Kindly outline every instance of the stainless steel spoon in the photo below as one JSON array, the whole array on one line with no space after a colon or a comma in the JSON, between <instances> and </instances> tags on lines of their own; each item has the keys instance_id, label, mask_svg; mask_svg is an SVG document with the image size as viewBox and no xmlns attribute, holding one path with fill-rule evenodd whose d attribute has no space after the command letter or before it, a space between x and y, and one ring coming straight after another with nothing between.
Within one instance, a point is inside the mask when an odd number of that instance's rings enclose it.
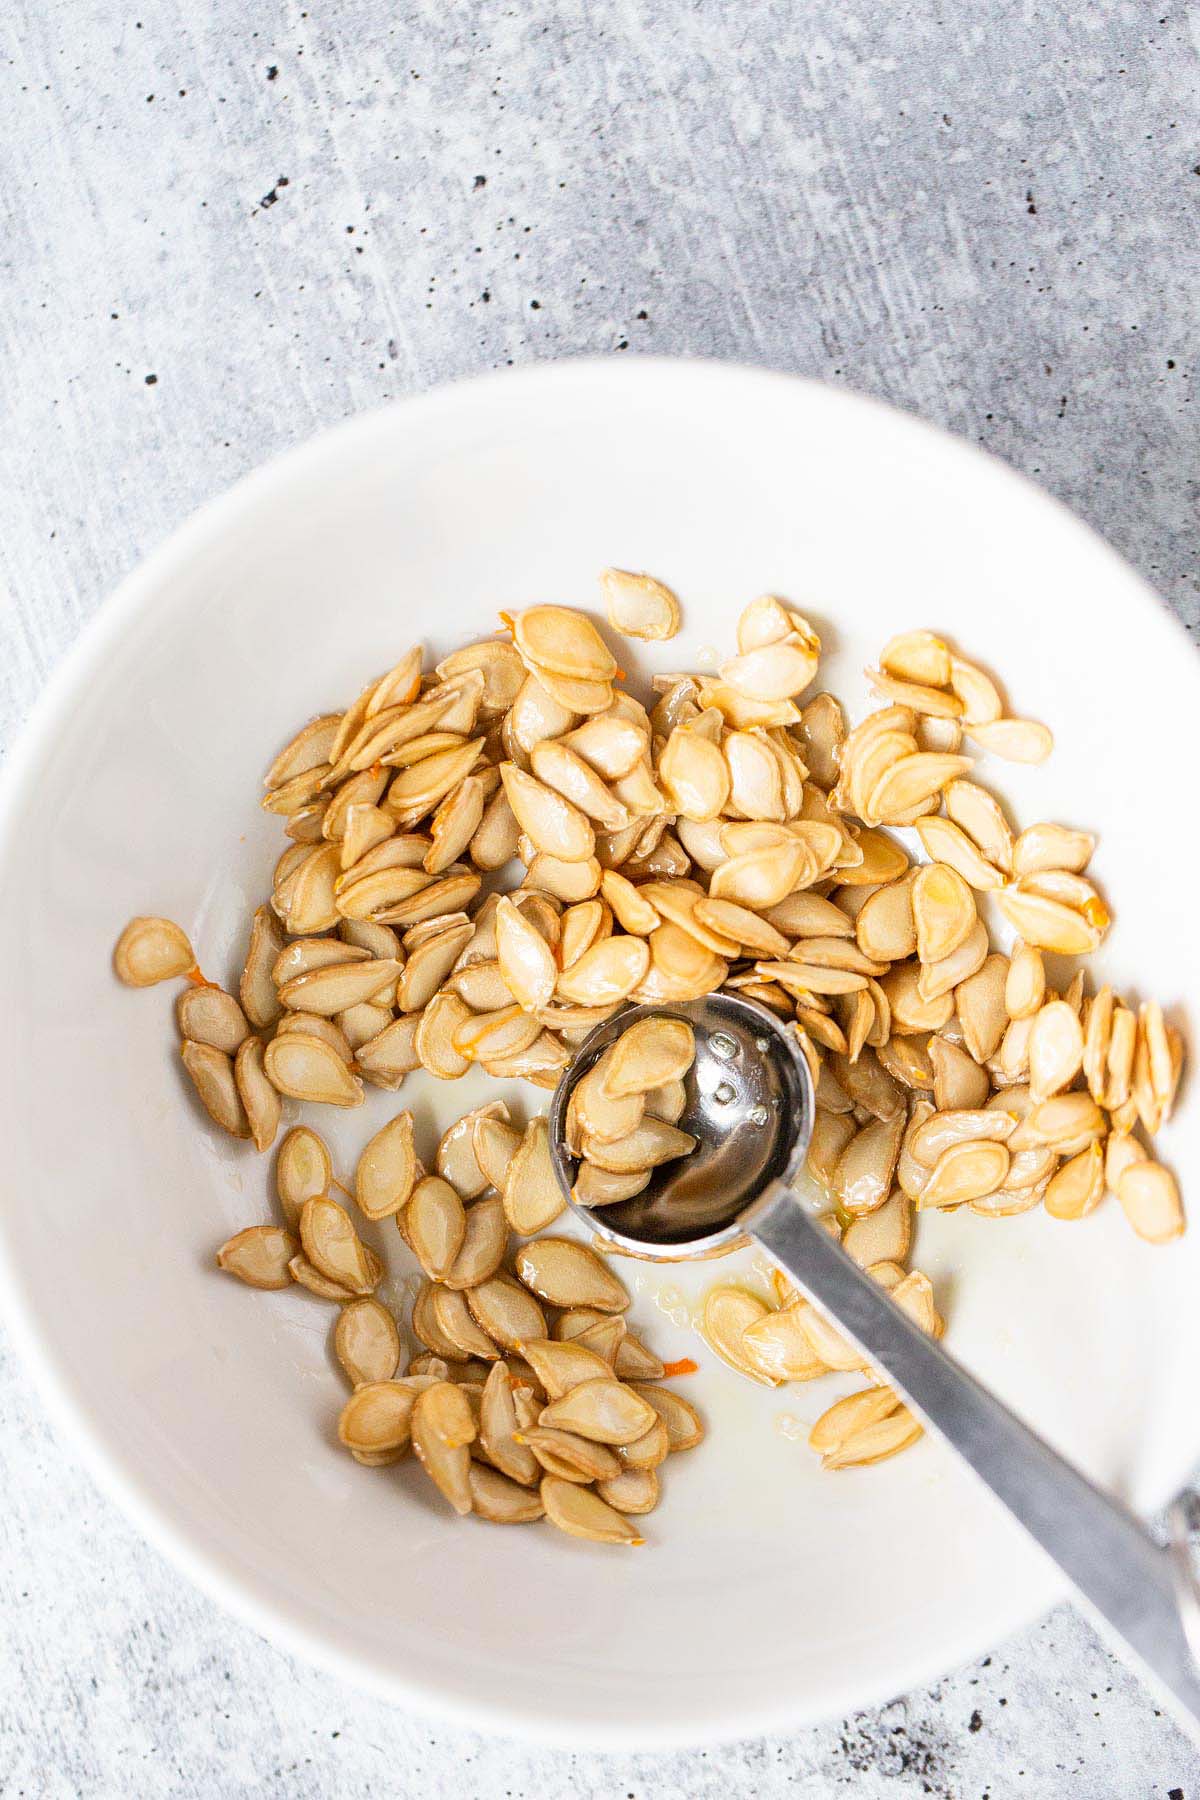
<instances>
[{"instance_id":1,"label":"stainless steel spoon","mask_svg":"<svg viewBox=\"0 0 1200 1800\"><path fill-rule=\"evenodd\" d=\"M555 1170L573 1208L600 1237L650 1257L692 1258L747 1236L757 1241L969 1466L1058 1566L1119 1650L1127 1651L1191 1735L1200 1740L1200 1681L1192 1653L1198 1650L1200 1600L1180 1522L1172 1548L1161 1548L1130 1512L1083 1477L907 1317L816 1223L792 1189L806 1158L815 1112L811 1077L797 1040L767 1009L733 994L715 994L682 1004L629 1006L589 1034L555 1091L549 1117ZM638 1018L658 1015L684 1017L694 1028L697 1058L686 1080L687 1105L679 1124L699 1140L694 1153L658 1169L641 1195L601 1208L579 1208L570 1197L576 1166L564 1143L567 1106L575 1085L616 1038Z\"/></svg>"}]
</instances>

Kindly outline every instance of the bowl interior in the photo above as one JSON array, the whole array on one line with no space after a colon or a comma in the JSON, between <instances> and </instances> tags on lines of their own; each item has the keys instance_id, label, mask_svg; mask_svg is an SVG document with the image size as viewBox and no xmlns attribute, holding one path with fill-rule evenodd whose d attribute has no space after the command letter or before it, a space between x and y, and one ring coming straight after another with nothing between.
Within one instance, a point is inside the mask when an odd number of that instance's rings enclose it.
<instances>
[{"instance_id":1,"label":"bowl interior","mask_svg":"<svg viewBox=\"0 0 1200 1800\"><path fill-rule=\"evenodd\" d=\"M737 609L764 589L785 595L817 624L829 651L821 678L860 715L868 700L861 669L898 628L938 627L1007 681L1013 709L1051 723L1059 748L1040 771L980 760L1020 824L1055 818L1100 832L1095 868L1118 920L1098 964L1136 999L1157 994L1173 1016L1199 984L1191 905L1198 666L1181 633L1124 565L1060 509L996 464L892 412L785 378L691 365L579 364L473 384L356 421L268 469L203 514L124 586L60 677L13 761L0 844L0 908L11 952L0 967L0 1061L7 1101L7 1186L0 1250L18 1330L48 1391L137 1520L202 1582L266 1631L391 1695L481 1723L573 1741L641 1745L745 1734L864 1704L941 1671L1050 1602L1056 1587L1040 1557L934 1443L867 1472L822 1475L801 1440L808 1425L851 1379L774 1391L755 1389L716 1363L691 1328L697 1301L716 1279L765 1284L761 1257L688 1267L617 1263L635 1296L631 1318L663 1355L701 1361L690 1389L711 1424L702 1449L671 1460L647 1547L632 1554L452 1518L415 1468L364 1471L332 1442L344 1386L327 1346L332 1311L300 1291L258 1295L216 1274L212 1251L234 1229L271 1218L270 1160L218 1136L184 1089L168 990L123 991L110 975L111 944L130 915L161 911L188 928L207 974L235 982L251 914L285 840L257 805L262 768L304 718L342 705L416 638L435 656L497 627L497 610L549 599L594 607L603 565L651 569L682 595L685 630L668 646L620 645L632 682L671 668L711 668L732 643ZM961 1216L923 1220L914 1260L933 1275L954 1351L1066 1453L1137 1506L1163 1501L1200 1448L1191 1387L1200 1345L1196 1238L1156 1251L1134 1240L1112 1200L1084 1224ZM418 1115L418 1148L497 1084L417 1077L349 1114L313 1113L345 1179L365 1138L403 1105ZM1198 1165L1196 1109L1185 1098L1161 1151L1183 1177ZM385 1242L398 1305L411 1264L393 1229ZM520 1115L549 1097L512 1088Z\"/></svg>"}]
</instances>

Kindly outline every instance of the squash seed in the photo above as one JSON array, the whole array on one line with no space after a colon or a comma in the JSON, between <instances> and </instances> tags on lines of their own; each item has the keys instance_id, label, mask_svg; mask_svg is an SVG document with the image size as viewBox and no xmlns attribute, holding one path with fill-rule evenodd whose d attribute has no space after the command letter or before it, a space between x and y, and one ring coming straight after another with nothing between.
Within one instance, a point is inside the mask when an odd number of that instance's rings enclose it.
<instances>
[{"instance_id":1,"label":"squash seed","mask_svg":"<svg viewBox=\"0 0 1200 1800\"><path fill-rule=\"evenodd\" d=\"M681 623L681 611L678 600L671 590L651 577L609 568L600 577L609 624L622 635L650 641L666 640L678 634Z\"/></svg>"},{"instance_id":2,"label":"squash seed","mask_svg":"<svg viewBox=\"0 0 1200 1800\"><path fill-rule=\"evenodd\" d=\"M523 1342L546 1337L546 1319L540 1307L527 1289L505 1275L497 1274L466 1291L466 1300L472 1315L485 1333L504 1349L518 1350Z\"/></svg>"},{"instance_id":3,"label":"squash seed","mask_svg":"<svg viewBox=\"0 0 1200 1800\"><path fill-rule=\"evenodd\" d=\"M529 1012L548 1006L553 995L558 973L553 954L544 937L508 896L502 896L494 912L499 972L512 997Z\"/></svg>"},{"instance_id":4,"label":"squash seed","mask_svg":"<svg viewBox=\"0 0 1200 1800\"><path fill-rule=\"evenodd\" d=\"M961 875L948 865L934 862L922 866L917 872L911 887L912 911L916 934L918 959L925 965L936 964L949 957L964 944L977 924L977 914L972 891Z\"/></svg>"},{"instance_id":5,"label":"squash seed","mask_svg":"<svg viewBox=\"0 0 1200 1800\"><path fill-rule=\"evenodd\" d=\"M511 1480L504 1474L472 1460L467 1476L473 1512L480 1517L497 1524L517 1524L535 1521L545 1516L541 1494Z\"/></svg>"},{"instance_id":6,"label":"squash seed","mask_svg":"<svg viewBox=\"0 0 1200 1800\"><path fill-rule=\"evenodd\" d=\"M270 906L262 905L255 910L249 945L239 985L239 995L243 1011L252 1025L261 1030L272 1026L280 1015L281 1008L272 974L275 961L283 947L284 939L277 917Z\"/></svg>"},{"instance_id":7,"label":"squash seed","mask_svg":"<svg viewBox=\"0 0 1200 1800\"><path fill-rule=\"evenodd\" d=\"M412 1445L422 1466L457 1513L464 1516L471 1511L472 1503L469 1475L471 1463L469 1445L475 1440L476 1430L469 1405L461 1389L448 1381L424 1389L416 1398L411 1417Z\"/></svg>"},{"instance_id":8,"label":"squash seed","mask_svg":"<svg viewBox=\"0 0 1200 1800\"><path fill-rule=\"evenodd\" d=\"M404 1234L426 1276L441 1281L452 1268L463 1243L466 1229L466 1217L461 1200L451 1185L438 1175L426 1175L413 1187L404 1212Z\"/></svg>"},{"instance_id":9,"label":"squash seed","mask_svg":"<svg viewBox=\"0 0 1200 1800\"><path fill-rule=\"evenodd\" d=\"M646 1093L667 1083L683 1079L695 1060L695 1040L692 1028L685 1019L661 1017L638 1020L616 1040L604 1064L602 1084L608 1095L616 1097Z\"/></svg>"},{"instance_id":10,"label":"squash seed","mask_svg":"<svg viewBox=\"0 0 1200 1800\"><path fill-rule=\"evenodd\" d=\"M624 1286L603 1260L586 1246L570 1239L550 1237L538 1239L521 1246L516 1255L516 1271L522 1282L543 1300L560 1307L590 1307L605 1313L622 1312L630 1305L630 1296Z\"/></svg>"},{"instance_id":11,"label":"squash seed","mask_svg":"<svg viewBox=\"0 0 1200 1800\"><path fill-rule=\"evenodd\" d=\"M1079 1071L1083 1060L1084 1040L1078 1017L1064 1001L1050 1001L1042 1006L1033 1019L1028 1046L1029 1086L1035 1104L1069 1086Z\"/></svg>"},{"instance_id":12,"label":"squash seed","mask_svg":"<svg viewBox=\"0 0 1200 1800\"><path fill-rule=\"evenodd\" d=\"M666 1431L670 1452L677 1452L696 1447L705 1437L704 1425L696 1409L674 1390L660 1386L637 1384L637 1392L653 1406Z\"/></svg>"},{"instance_id":13,"label":"squash seed","mask_svg":"<svg viewBox=\"0 0 1200 1800\"><path fill-rule=\"evenodd\" d=\"M511 1229L521 1235L530 1236L545 1229L560 1215L566 1204L554 1167L550 1152L548 1122L543 1115L531 1119L505 1174L502 1191L505 1216Z\"/></svg>"},{"instance_id":14,"label":"squash seed","mask_svg":"<svg viewBox=\"0 0 1200 1800\"><path fill-rule=\"evenodd\" d=\"M361 1241L347 1212L335 1201L325 1196L316 1196L304 1202L300 1217L300 1235L304 1253L315 1267L330 1280L357 1294L367 1293L377 1285L380 1278L378 1261Z\"/></svg>"},{"instance_id":15,"label":"squash seed","mask_svg":"<svg viewBox=\"0 0 1200 1800\"><path fill-rule=\"evenodd\" d=\"M837 1204L844 1212L854 1216L870 1213L883 1204L890 1192L906 1121L901 1109L888 1119L871 1121L850 1140L835 1166L831 1192Z\"/></svg>"},{"instance_id":16,"label":"squash seed","mask_svg":"<svg viewBox=\"0 0 1200 1800\"><path fill-rule=\"evenodd\" d=\"M808 1441L811 1448L822 1456L836 1450L867 1427L894 1415L900 1404L898 1396L888 1387L871 1387L847 1396L833 1404L820 1416L811 1429Z\"/></svg>"},{"instance_id":17,"label":"squash seed","mask_svg":"<svg viewBox=\"0 0 1200 1800\"><path fill-rule=\"evenodd\" d=\"M1086 1217L1099 1204L1105 1193L1105 1158L1099 1142L1094 1141L1083 1150L1062 1165L1049 1181L1043 1197L1044 1210L1051 1216L1063 1220L1072 1220Z\"/></svg>"},{"instance_id":18,"label":"squash seed","mask_svg":"<svg viewBox=\"0 0 1200 1800\"><path fill-rule=\"evenodd\" d=\"M426 1322L432 1325L433 1333L453 1347L451 1361L477 1359L490 1364L498 1359L500 1353L488 1333L483 1330L467 1305L467 1294L434 1281L428 1293Z\"/></svg>"},{"instance_id":19,"label":"squash seed","mask_svg":"<svg viewBox=\"0 0 1200 1800\"><path fill-rule=\"evenodd\" d=\"M399 1332L394 1318L387 1308L374 1298L361 1298L353 1301L341 1310L334 1332L334 1348L339 1361L352 1386L390 1381L395 1374L401 1351Z\"/></svg>"},{"instance_id":20,"label":"squash seed","mask_svg":"<svg viewBox=\"0 0 1200 1800\"><path fill-rule=\"evenodd\" d=\"M239 1003L223 990L213 986L187 988L179 995L176 1004L176 1016L181 1036L210 1046L232 1056L236 1053L249 1034L249 1026Z\"/></svg>"},{"instance_id":21,"label":"squash seed","mask_svg":"<svg viewBox=\"0 0 1200 1800\"><path fill-rule=\"evenodd\" d=\"M343 1305L357 1298L354 1292L340 1283L332 1281L312 1264L306 1256L300 1253L291 1258L289 1268L294 1281L318 1298ZM382 1266L380 1265L379 1279L382 1279Z\"/></svg>"},{"instance_id":22,"label":"squash seed","mask_svg":"<svg viewBox=\"0 0 1200 1800\"><path fill-rule=\"evenodd\" d=\"M130 921L119 938L113 954L114 969L119 979L127 985L145 987L169 979L185 976L196 965L196 958L186 934L171 920L159 917L139 917Z\"/></svg>"},{"instance_id":23,"label":"squash seed","mask_svg":"<svg viewBox=\"0 0 1200 1800\"><path fill-rule=\"evenodd\" d=\"M572 1189L572 1198L578 1207L602 1207L633 1197L648 1185L652 1172L648 1169L619 1173L603 1170L590 1161L584 1161L579 1166Z\"/></svg>"},{"instance_id":24,"label":"squash seed","mask_svg":"<svg viewBox=\"0 0 1200 1800\"><path fill-rule=\"evenodd\" d=\"M697 1142L696 1137L647 1114L627 1136L617 1142L603 1142L589 1135L584 1136L583 1149L587 1160L610 1173L626 1174L651 1168L691 1153Z\"/></svg>"},{"instance_id":25,"label":"squash seed","mask_svg":"<svg viewBox=\"0 0 1200 1800\"><path fill-rule=\"evenodd\" d=\"M513 1393L513 1379L505 1363L497 1360L491 1367L480 1400L479 1444L496 1468L511 1480L524 1488L535 1487L540 1478L540 1464L527 1444L516 1441L519 1424Z\"/></svg>"},{"instance_id":26,"label":"squash seed","mask_svg":"<svg viewBox=\"0 0 1200 1800\"><path fill-rule=\"evenodd\" d=\"M922 1209L952 1207L981 1198L1001 1186L1009 1170L1010 1156L1006 1146L988 1139L954 1143L941 1154L917 1202Z\"/></svg>"},{"instance_id":27,"label":"squash seed","mask_svg":"<svg viewBox=\"0 0 1200 1800\"><path fill-rule=\"evenodd\" d=\"M1153 1244L1167 1243L1183 1234L1185 1222L1177 1186L1171 1173L1159 1163L1148 1160L1129 1163L1118 1179L1117 1196L1127 1219L1139 1237Z\"/></svg>"},{"instance_id":28,"label":"squash seed","mask_svg":"<svg viewBox=\"0 0 1200 1800\"><path fill-rule=\"evenodd\" d=\"M236 1276L248 1285L265 1290L275 1290L290 1287L292 1280L289 1264L299 1247L291 1233L277 1226L258 1226L245 1229L226 1241L216 1252L216 1262L221 1269Z\"/></svg>"},{"instance_id":29,"label":"squash seed","mask_svg":"<svg viewBox=\"0 0 1200 1800\"><path fill-rule=\"evenodd\" d=\"M561 1530L570 1535L591 1541L639 1545L645 1541L627 1522L623 1515L607 1504L592 1490L547 1474L542 1480L540 1491L546 1517Z\"/></svg>"},{"instance_id":30,"label":"squash seed","mask_svg":"<svg viewBox=\"0 0 1200 1800\"><path fill-rule=\"evenodd\" d=\"M340 1106L357 1106L363 1102L362 1084L335 1049L306 1029L290 1031L274 1038L264 1052L264 1067L268 1078L279 1092L300 1100Z\"/></svg>"},{"instance_id":31,"label":"squash seed","mask_svg":"<svg viewBox=\"0 0 1200 1800\"><path fill-rule=\"evenodd\" d=\"M763 1302L746 1290L731 1286L721 1286L710 1290L704 1301L700 1329L707 1343L732 1369L766 1386L779 1386L779 1377L766 1373L746 1347L743 1336L749 1327L767 1316L769 1310Z\"/></svg>"},{"instance_id":32,"label":"squash seed","mask_svg":"<svg viewBox=\"0 0 1200 1800\"><path fill-rule=\"evenodd\" d=\"M269 1148L276 1136L281 1118L281 1104L278 1092L265 1073L262 1041L256 1036L245 1038L234 1060L234 1079L256 1149L261 1152Z\"/></svg>"},{"instance_id":33,"label":"squash seed","mask_svg":"<svg viewBox=\"0 0 1200 1800\"><path fill-rule=\"evenodd\" d=\"M590 1441L613 1445L632 1443L652 1428L656 1417L654 1409L631 1388L613 1378L610 1370L599 1378L587 1379L572 1386L543 1409L539 1421L542 1427L569 1431Z\"/></svg>"},{"instance_id":34,"label":"squash seed","mask_svg":"<svg viewBox=\"0 0 1200 1800\"><path fill-rule=\"evenodd\" d=\"M276 1192L288 1227L293 1231L298 1230L301 1209L308 1199L328 1192L332 1179L332 1166L329 1153L322 1139L308 1127L298 1126L289 1131L281 1143L277 1156L275 1170Z\"/></svg>"},{"instance_id":35,"label":"squash seed","mask_svg":"<svg viewBox=\"0 0 1200 1800\"><path fill-rule=\"evenodd\" d=\"M610 1480L598 1482L595 1490L602 1500L621 1514L639 1516L651 1512L658 1503L660 1491L659 1476L651 1469L626 1468Z\"/></svg>"},{"instance_id":36,"label":"squash seed","mask_svg":"<svg viewBox=\"0 0 1200 1800\"><path fill-rule=\"evenodd\" d=\"M243 1139L251 1137L251 1129L235 1078L233 1062L229 1056L211 1046L185 1040L181 1047L181 1059L210 1118L232 1136Z\"/></svg>"},{"instance_id":37,"label":"squash seed","mask_svg":"<svg viewBox=\"0 0 1200 1800\"><path fill-rule=\"evenodd\" d=\"M400 1379L387 1378L358 1385L342 1409L338 1424L338 1439L352 1451L372 1455L406 1451L411 1440L412 1419L417 1399L435 1384L428 1376L408 1376Z\"/></svg>"},{"instance_id":38,"label":"squash seed","mask_svg":"<svg viewBox=\"0 0 1200 1800\"><path fill-rule=\"evenodd\" d=\"M564 1481L582 1486L601 1479L612 1479L620 1472L621 1462L612 1449L593 1440L558 1428L536 1424L517 1433L517 1441L530 1448L542 1470Z\"/></svg>"}]
</instances>

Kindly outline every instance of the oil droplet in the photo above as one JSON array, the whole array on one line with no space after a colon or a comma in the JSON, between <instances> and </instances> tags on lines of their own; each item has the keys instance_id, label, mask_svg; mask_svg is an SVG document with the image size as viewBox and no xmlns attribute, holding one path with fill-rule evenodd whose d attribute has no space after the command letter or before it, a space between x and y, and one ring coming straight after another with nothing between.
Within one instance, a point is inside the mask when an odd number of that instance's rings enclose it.
<instances>
[{"instance_id":1,"label":"oil droplet","mask_svg":"<svg viewBox=\"0 0 1200 1800\"><path fill-rule=\"evenodd\" d=\"M774 1428L777 1434L790 1441L801 1441L807 1436L804 1424L791 1413L781 1413L774 1419Z\"/></svg>"},{"instance_id":2,"label":"oil droplet","mask_svg":"<svg viewBox=\"0 0 1200 1800\"><path fill-rule=\"evenodd\" d=\"M695 662L702 667L714 667L718 665L720 660L720 653L716 647L709 643L700 647L695 654Z\"/></svg>"},{"instance_id":3,"label":"oil droplet","mask_svg":"<svg viewBox=\"0 0 1200 1800\"><path fill-rule=\"evenodd\" d=\"M729 1082L721 1082L715 1090L713 1097L716 1102L723 1105L731 1104L736 1098L736 1090Z\"/></svg>"},{"instance_id":4,"label":"oil droplet","mask_svg":"<svg viewBox=\"0 0 1200 1800\"><path fill-rule=\"evenodd\" d=\"M768 1123L769 1115L768 1110L761 1104L751 1109L748 1115L749 1120L753 1125L761 1126Z\"/></svg>"},{"instance_id":5,"label":"oil droplet","mask_svg":"<svg viewBox=\"0 0 1200 1800\"><path fill-rule=\"evenodd\" d=\"M726 1033L722 1032L716 1032L709 1038L709 1047L713 1055L723 1061L731 1061L735 1055L737 1046L735 1040Z\"/></svg>"}]
</instances>

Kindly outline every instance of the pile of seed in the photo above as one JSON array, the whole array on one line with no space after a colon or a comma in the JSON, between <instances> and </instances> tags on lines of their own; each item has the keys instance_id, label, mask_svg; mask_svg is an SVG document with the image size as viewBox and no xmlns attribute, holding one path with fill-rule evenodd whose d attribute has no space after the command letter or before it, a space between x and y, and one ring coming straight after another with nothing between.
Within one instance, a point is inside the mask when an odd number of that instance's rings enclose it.
<instances>
[{"instance_id":1,"label":"pile of seed","mask_svg":"<svg viewBox=\"0 0 1200 1800\"><path fill-rule=\"evenodd\" d=\"M472 1066L552 1089L582 1038L624 1002L681 1002L723 987L757 999L793 1024L815 1077L818 1106L810 1165L835 1202L830 1221L850 1252L936 1328L925 1277L905 1273L914 1209L969 1208L992 1219L1042 1205L1056 1220L1082 1219L1111 1189L1140 1237L1165 1243L1184 1229L1177 1184L1144 1146L1171 1114L1182 1044L1153 1001L1138 1007L1045 966L1044 953L1077 958L1100 946L1110 915L1087 872L1092 836L1048 822L1017 832L966 750L1037 763L1053 748L1046 726L1007 715L991 677L927 630L893 638L868 676L883 705L851 730L831 693L811 693L822 648L809 623L769 595L741 613L735 656L715 675L657 677L651 710L619 686L615 657L589 618L563 606L535 606L505 620L508 635L456 650L427 675L414 649L349 707L306 724L268 770L265 802L293 840L255 917L238 998L201 986L178 1003L185 1066L216 1123L265 1149L278 1131L281 1097L346 1106L362 1102L364 1081L393 1091L417 1068L453 1080ZM675 1076L623 1094L599 1080L574 1140L586 1153L576 1197L598 1205L631 1191L657 1160L686 1151ZM858 1365L836 1332L800 1298L787 1295L772 1324L721 1289L708 1308L709 1341L737 1368L775 1382ZM676 597L653 579L609 570L602 581L611 625L631 635L664 640L679 628ZM196 972L187 938L166 920L134 920L117 947L117 973L136 984ZM825 1460L850 1461L857 1436L900 1447L915 1424L866 1404L815 1433ZM1017 940L1008 955L992 948L987 895ZM613 1126L621 1107L639 1113L631 1152ZM911 831L928 860L917 865L892 830ZM518 861L520 884L497 889Z\"/></svg>"},{"instance_id":2,"label":"pile of seed","mask_svg":"<svg viewBox=\"0 0 1200 1800\"><path fill-rule=\"evenodd\" d=\"M308 1126L295 1127L283 1140L276 1165L276 1192L285 1224L250 1227L220 1247L218 1265L256 1288L279 1289L296 1282L340 1308L333 1339L336 1356L354 1391L337 1420L339 1441L365 1466L389 1466L412 1450L454 1510L503 1524L547 1517L564 1532L599 1542L642 1543L627 1517L651 1512L659 1498L659 1468L671 1451L694 1447L704 1432L690 1403L663 1385L664 1365L625 1324L630 1295L605 1262L577 1241L546 1235L511 1248L510 1230L522 1235L553 1221L564 1205L549 1159L544 1117L515 1132L502 1102L465 1115L442 1136L433 1173L425 1173L414 1152L412 1115L403 1112L373 1137L359 1159L353 1191L358 1208L373 1222L393 1218L425 1275L412 1302L411 1329L424 1348L399 1375L403 1347L397 1319L375 1295L385 1273L383 1262L361 1239L349 1211L331 1196L336 1183L327 1146Z\"/></svg>"}]
</instances>

